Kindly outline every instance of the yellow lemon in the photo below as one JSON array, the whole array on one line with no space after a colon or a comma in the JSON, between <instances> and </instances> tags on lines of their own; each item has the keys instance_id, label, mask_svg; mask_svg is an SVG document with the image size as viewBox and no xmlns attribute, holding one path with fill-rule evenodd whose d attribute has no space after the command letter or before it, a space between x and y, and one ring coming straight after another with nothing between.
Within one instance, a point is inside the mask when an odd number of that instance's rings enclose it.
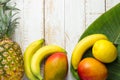
<instances>
[{"instance_id":1,"label":"yellow lemon","mask_svg":"<svg viewBox=\"0 0 120 80\"><path fill-rule=\"evenodd\" d=\"M93 46L92 51L94 57L100 61L106 63L110 63L114 61L116 59L117 55L117 50L114 44L111 42L107 40L98 40L98 42L97 40Z\"/></svg>"}]
</instances>

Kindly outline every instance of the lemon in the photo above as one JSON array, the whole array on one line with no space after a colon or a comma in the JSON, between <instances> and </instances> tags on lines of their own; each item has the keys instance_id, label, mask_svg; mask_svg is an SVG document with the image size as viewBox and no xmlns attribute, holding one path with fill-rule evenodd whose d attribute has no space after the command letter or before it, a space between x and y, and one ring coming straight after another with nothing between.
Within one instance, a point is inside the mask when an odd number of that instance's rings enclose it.
<instances>
[{"instance_id":1,"label":"lemon","mask_svg":"<svg viewBox=\"0 0 120 80\"><path fill-rule=\"evenodd\" d=\"M94 57L100 61L106 63L110 63L114 61L116 59L117 55L117 50L114 44L111 42L107 40L98 40L98 42L97 40L93 46L92 51Z\"/></svg>"}]
</instances>

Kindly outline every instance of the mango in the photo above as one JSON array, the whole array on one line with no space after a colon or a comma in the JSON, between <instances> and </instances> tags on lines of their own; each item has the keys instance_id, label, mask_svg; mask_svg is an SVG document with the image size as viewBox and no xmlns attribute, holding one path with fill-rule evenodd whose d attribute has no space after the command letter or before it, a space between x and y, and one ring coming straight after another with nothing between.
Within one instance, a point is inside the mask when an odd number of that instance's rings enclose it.
<instances>
[{"instance_id":1,"label":"mango","mask_svg":"<svg viewBox=\"0 0 120 80\"><path fill-rule=\"evenodd\" d=\"M99 61L93 58L87 57L89 58L83 58L85 59L81 60L78 66L78 74L81 80L106 80L107 79L108 71L105 65Z\"/></svg>"},{"instance_id":2,"label":"mango","mask_svg":"<svg viewBox=\"0 0 120 80\"><path fill-rule=\"evenodd\" d=\"M58 52L56 53L55 53L49 56L47 59L45 63L44 74L44 80L65 80L66 77L68 72L68 63L67 54L59 52Z\"/></svg>"}]
</instances>

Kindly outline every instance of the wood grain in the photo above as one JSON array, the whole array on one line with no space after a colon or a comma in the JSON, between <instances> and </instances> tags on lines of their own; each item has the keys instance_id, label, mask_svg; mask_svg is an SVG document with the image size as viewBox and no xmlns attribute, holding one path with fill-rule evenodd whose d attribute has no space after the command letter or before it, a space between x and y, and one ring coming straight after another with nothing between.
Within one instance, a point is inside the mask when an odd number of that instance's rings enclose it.
<instances>
[{"instance_id":1,"label":"wood grain","mask_svg":"<svg viewBox=\"0 0 120 80\"><path fill-rule=\"evenodd\" d=\"M64 47L64 0L45 0L45 40L47 45L50 44L56 44L60 46Z\"/></svg>"},{"instance_id":2,"label":"wood grain","mask_svg":"<svg viewBox=\"0 0 120 80\"><path fill-rule=\"evenodd\" d=\"M19 12L19 14L15 17L20 17L19 21L18 19L19 24L17 26L15 30L15 32L13 36L13 40L17 42L19 45L20 43L20 45L23 51L24 47L23 49L24 43L23 39L24 35L23 37L23 32L24 28L23 30L24 23L23 19L24 21L23 14L24 14L23 11L24 6L23 5L23 0L19 1L21 0L13 0L15 1L12 0L11 2L13 5L17 4L16 7L21 10L17 12Z\"/></svg>"},{"instance_id":3,"label":"wood grain","mask_svg":"<svg viewBox=\"0 0 120 80\"><path fill-rule=\"evenodd\" d=\"M70 63L71 57L71 55L75 45L76 45L80 36L83 32L85 29L85 0L65 0L65 34L64 32L65 36L65 43L66 49L68 53L68 58L69 62ZM70 71L70 64L69 64L69 70L67 80L74 80L74 79Z\"/></svg>"},{"instance_id":4,"label":"wood grain","mask_svg":"<svg viewBox=\"0 0 120 80\"><path fill-rule=\"evenodd\" d=\"M44 24L43 20L44 16L43 18L43 0L24 0L24 10L23 8L24 14L23 13L24 17L24 33L23 31L24 35L24 40L25 42L24 43L25 47L24 48L33 41L39 39L44 38L44 29L43 22Z\"/></svg>"},{"instance_id":5,"label":"wood grain","mask_svg":"<svg viewBox=\"0 0 120 80\"><path fill-rule=\"evenodd\" d=\"M102 14L105 12L105 0L86 0L86 5L85 3L86 7L85 9L86 11L86 28L97 18Z\"/></svg>"},{"instance_id":6,"label":"wood grain","mask_svg":"<svg viewBox=\"0 0 120 80\"><path fill-rule=\"evenodd\" d=\"M117 4L120 3L120 0L106 0L106 10L108 10Z\"/></svg>"}]
</instances>

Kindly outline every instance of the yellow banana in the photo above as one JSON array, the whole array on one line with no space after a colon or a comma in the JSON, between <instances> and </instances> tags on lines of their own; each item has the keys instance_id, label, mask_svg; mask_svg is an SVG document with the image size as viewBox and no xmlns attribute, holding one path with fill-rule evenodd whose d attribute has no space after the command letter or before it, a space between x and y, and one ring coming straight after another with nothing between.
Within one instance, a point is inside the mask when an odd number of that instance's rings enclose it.
<instances>
[{"instance_id":1,"label":"yellow banana","mask_svg":"<svg viewBox=\"0 0 120 80\"><path fill-rule=\"evenodd\" d=\"M92 47L93 44L98 40L103 39L107 39L107 37L103 34L94 34L90 35L84 38L78 42L78 43L75 47L72 53L71 62L72 65L75 70L77 69L79 62L81 59L83 55L88 48Z\"/></svg>"},{"instance_id":2,"label":"yellow banana","mask_svg":"<svg viewBox=\"0 0 120 80\"><path fill-rule=\"evenodd\" d=\"M47 45L49 46L45 46L41 48L37 51L36 52L33 56L31 62L31 69L34 75L38 77L40 79L38 80L43 80L43 79L40 73L40 66L43 59L48 56L56 52L62 52L66 53L66 51L62 48L56 45Z\"/></svg>"},{"instance_id":3,"label":"yellow banana","mask_svg":"<svg viewBox=\"0 0 120 80\"><path fill-rule=\"evenodd\" d=\"M31 71L30 65L31 63L31 59L34 53L40 48L41 48L44 42L44 39L39 39L41 40L37 40L31 43L26 49L24 55L24 67L26 76L31 80L39 80L36 76L35 77Z\"/></svg>"}]
</instances>

